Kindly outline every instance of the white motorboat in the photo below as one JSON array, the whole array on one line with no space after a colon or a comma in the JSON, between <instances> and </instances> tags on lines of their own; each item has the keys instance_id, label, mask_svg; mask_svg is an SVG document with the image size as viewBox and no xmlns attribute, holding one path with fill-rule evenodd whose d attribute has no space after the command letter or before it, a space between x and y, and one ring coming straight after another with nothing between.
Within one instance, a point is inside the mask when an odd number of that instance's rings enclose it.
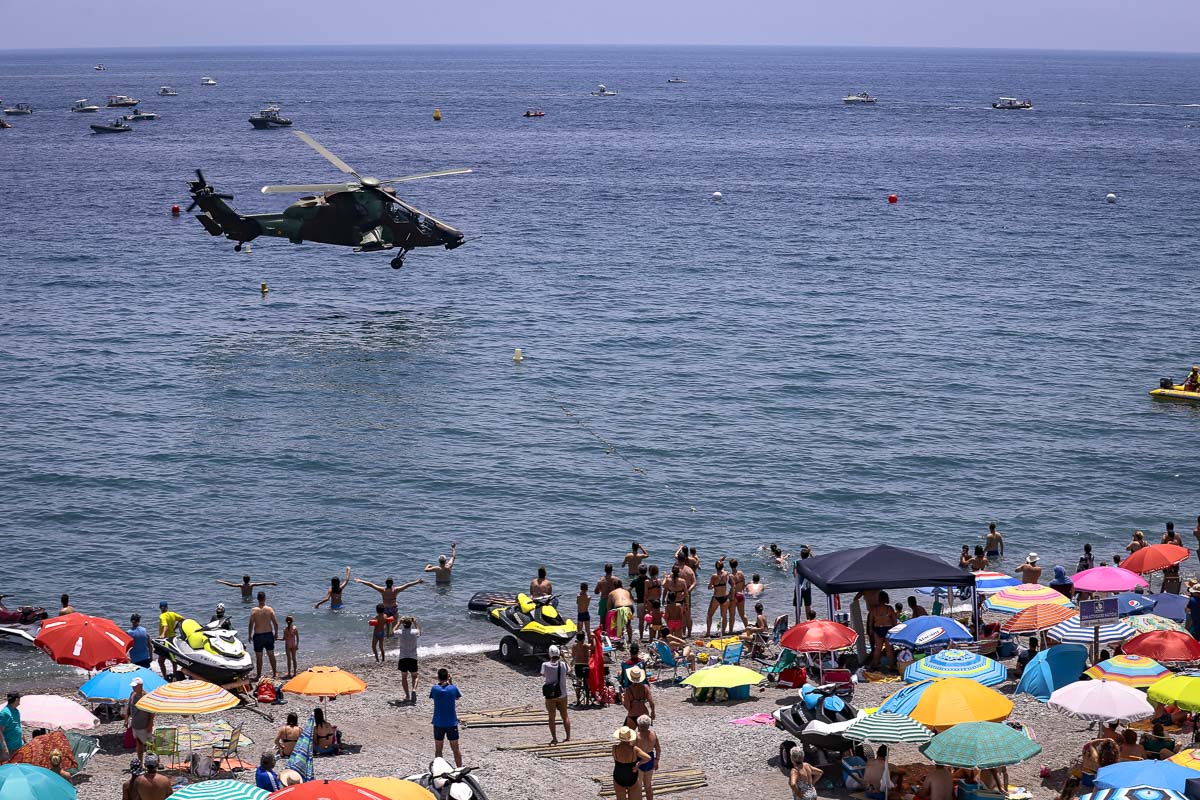
<instances>
[{"instance_id":1,"label":"white motorboat","mask_svg":"<svg viewBox=\"0 0 1200 800\"><path fill-rule=\"evenodd\" d=\"M599 84L595 90L591 92L591 96L596 96L605 97L618 95L618 91L609 89L603 84Z\"/></svg>"},{"instance_id":2,"label":"white motorboat","mask_svg":"<svg viewBox=\"0 0 1200 800\"><path fill-rule=\"evenodd\" d=\"M847 104L873 104L877 102L877 98L871 96L865 91L856 94L851 92L843 98L843 102Z\"/></svg>"},{"instance_id":3,"label":"white motorboat","mask_svg":"<svg viewBox=\"0 0 1200 800\"><path fill-rule=\"evenodd\" d=\"M289 127L293 124L291 120L281 115L281 111L279 107L274 105L269 105L256 114L251 116L249 121L255 129L267 129L283 127Z\"/></svg>"},{"instance_id":4,"label":"white motorboat","mask_svg":"<svg viewBox=\"0 0 1200 800\"><path fill-rule=\"evenodd\" d=\"M200 85L205 86L216 86L217 82L212 78L207 76L201 77Z\"/></svg>"},{"instance_id":5,"label":"white motorboat","mask_svg":"<svg viewBox=\"0 0 1200 800\"><path fill-rule=\"evenodd\" d=\"M12 116L15 115L30 115L34 112L32 106L28 103L18 103L13 106L4 108L4 114Z\"/></svg>"},{"instance_id":6,"label":"white motorboat","mask_svg":"<svg viewBox=\"0 0 1200 800\"><path fill-rule=\"evenodd\" d=\"M161 86L157 94L160 96L177 96L178 92L172 87L168 86Z\"/></svg>"},{"instance_id":7,"label":"white motorboat","mask_svg":"<svg viewBox=\"0 0 1200 800\"><path fill-rule=\"evenodd\" d=\"M1001 97L992 104L993 109L1008 110L1023 110L1032 108L1032 103L1029 99L1022 100L1017 98L1007 97Z\"/></svg>"},{"instance_id":8,"label":"white motorboat","mask_svg":"<svg viewBox=\"0 0 1200 800\"><path fill-rule=\"evenodd\" d=\"M159 116L153 112L144 111L135 108L131 114L124 115L122 118L126 121L134 121L157 120Z\"/></svg>"},{"instance_id":9,"label":"white motorboat","mask_svg":"<svg viewBox=\"0 0 1200 800\"><path fill-rule=\"evenodd\" d=\"M114 95L107 98L107 107L111 108L122 107L136 107L140 101L129 96L121 95Z\"/></svg>"},{"instance_id":10,"label":"white motorboat","mask_svg":"<svg viewBox=\"0 0 1200 800\"><path fill-rule=\"evenodd\" d=\"M99 111L100 107L93 104L89 104L87 98L83 98L73 103L69 111L80 113L94 113Z\"/></svg>"},{"instance_id":11,"label":"white motorboat","mask_svg":"<svg viewBox=\"0 0 1200 800\"><path fill-rule=\"evenodd\" d=\"M667 84L682 84L687 83L687 80L679 77L672 77L667 80Z\"/></svg>"},{"instance_id":12,"label":"white motorboat","mask_svg":"<svg viewBox=\"0 0 1200 800\"><path fill-rule=\"evenodd\" d=\"M106 70L106 66L102 64L98 64L93 67L94 70L99 71L104 71Z\"/></svg>"}]
</instances>

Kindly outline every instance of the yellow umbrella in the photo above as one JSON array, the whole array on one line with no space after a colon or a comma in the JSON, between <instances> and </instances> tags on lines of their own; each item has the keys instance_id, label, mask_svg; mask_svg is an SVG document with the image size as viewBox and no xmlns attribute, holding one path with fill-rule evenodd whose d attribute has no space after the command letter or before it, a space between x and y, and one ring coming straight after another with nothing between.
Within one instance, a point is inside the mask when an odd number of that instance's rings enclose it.
<instances>
[{"instance_id":1,"label":"yellow umbrella","mask_svg":"<svg viewBox=\"0 0 1200 800\"><path fill-rule=\"evenodd\" d=\"M391 800L436 800L435 795L425 788L413 782L394 777L363 777L347 779L346 782L366 789Z\"/></svg>"},{"instance_id":2,"label":"yellow umbrella","mask_svg":"<svg viewBox=\"0 0 1200 800\"><path fill-rule=\"evenodd\" d=\"M191 715L213 713L230 709L238 705L240 701L236 696L220 687L204 681L190 679L166 684L145 695L136 704L138 708L155 714L168 714Z\"/></svg>"},{"instance_id":3,"label":"yellow umbrella","mask_svg":"<svg viewBox=\"0 0 1200 800\"><path fill-rule=\"evenodd\" d=\"M294 677L283 686L283 691L300 695L331 698L343 695L357 694L365 690L366 684L356 676L335 666L314 666Z\"/></svg>"},{"instance_id":4,"label":"yellow umbrella","mask_svg":"<svg viewBox=\"0 0 1200 800\"><path fill-rule=\"evenodd\" d=\"M997 722L1005 720L1013 709L1013 703L1002 694L973 680L965 678L948 678L935 681L925 690L909 716L927 727L940 731L960 723L986 721Z\"/></svg>"},{"instance_id":5,"label":"yellow umbrella","mask_svg":"<svg viewBox=\"0 0 1200 800\"><path fill-rule=\"evenodd\" d=\"M763 675L751 669L736 665L723 665L699 670L681 682L695 689L706 688L719 688L726 689L757 684L765 679Z\"/></svg>"}]
</instances>

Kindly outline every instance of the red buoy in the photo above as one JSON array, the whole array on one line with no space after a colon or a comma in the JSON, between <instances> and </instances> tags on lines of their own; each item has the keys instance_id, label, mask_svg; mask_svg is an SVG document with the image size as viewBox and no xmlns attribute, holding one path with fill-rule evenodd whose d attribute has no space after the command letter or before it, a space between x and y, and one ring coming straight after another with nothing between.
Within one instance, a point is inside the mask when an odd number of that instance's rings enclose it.
<instances>
[{"instance_id":1,"label":"red buoy","mask_svg":"<svg viewBox=\"0 0 1200 800\"><path fill-rule=\"evenodd\" d=\"M898 203L898 195L894 194L889 194L887 200L889 204L894 204Z\"/></svg>"},{"instance_id":2,"label":"red buoy","mask_svg":"<svg viewBox=\"0 0 1200 800\"><path fill-rule=\"evenodd\" d=\"M180 207L178 204L174 204L171 208L171 212L172 216L178 216L182 213Z\"/></svg>"}]
</instances>

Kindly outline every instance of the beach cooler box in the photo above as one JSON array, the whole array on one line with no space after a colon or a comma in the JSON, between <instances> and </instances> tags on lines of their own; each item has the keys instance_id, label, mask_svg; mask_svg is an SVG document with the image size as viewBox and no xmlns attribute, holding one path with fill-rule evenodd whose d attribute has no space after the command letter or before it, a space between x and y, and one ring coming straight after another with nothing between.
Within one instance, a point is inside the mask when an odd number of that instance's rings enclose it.
<instances>
[{"instance_id":1,"label":"beach cooler box","mask_svg":"<svg viewBox=\"0 0 1200 800\"><path fill-rule=\"evenodd\" d=\"M749 700L751 696L751 687L747 685L745 686L739 686L727 690L729 700Z\"/></svg>"},{"instance_id":2,"label":"beach cooler box","mask_svg":"<svg viewBox=\"0 0 1200 800\"><path fill-rule=\"evenodd\" d=\"M1002 633L1000 637L997 649L997 654L998 658L1003 659L1014 657L1017 653L1017 643L1011 635Z\"/></svg>"}]
</instances>

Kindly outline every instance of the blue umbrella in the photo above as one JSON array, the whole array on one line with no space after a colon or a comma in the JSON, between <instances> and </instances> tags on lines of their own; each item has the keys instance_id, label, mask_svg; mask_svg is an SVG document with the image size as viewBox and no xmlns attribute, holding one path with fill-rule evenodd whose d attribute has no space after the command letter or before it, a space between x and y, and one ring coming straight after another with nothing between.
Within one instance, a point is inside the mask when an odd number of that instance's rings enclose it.
<instances>
[{"instance_id":1,"label":"blue umbrella","mask_svg":"<svg viewBox=\"0 0 1200 800\"><path fill-rule=\"evenodd\" d=\"M902 645L917 650L931 649L956 642L971 642L974 638L969 630L956 620L947 617L926 615L914 618L891 628L887 635L887 639L894 644Z\"/></svg>"},{"instance_id":2,"label":"blue umbrella","mask_svg":"<svg viewBox=\"0 0 1200 800\"><path fill-rule=\"evenodd\" d=\"M1187 618L1187 610L1188 596L1164 593L1160 594L1147 595L1148 598L1156 601L1154 613L1177 622L1184 623Z\"/></svg>"},{"instance_id":3,"label":"blue umbrella","mask_svg":"<svg viewBox=\"0 0 1200 800\"><path fill-rule=\"evenodd\" d=\"M1170 761L1152 761L1148 760L1119 763L1100 768L1095 779L1095 788L1100 789L1115 789L1144 786L1173 790L1181 793L1185 791L1187 779L1198 777L1198 772Z\"/></svg>"},{"instance_id":4,"label":"blue umbrella","mask_svg":"<svg viewBox=\"0 0 1200 800\"><path fill-rule=\"evenodd\" d=\"M905 686L894 693L889 697L878 707L877 711L894 713L898 715L907 716L913 711L925 690L936 682L931 679L922 681Z\"/></svg>"},{"instance_id":5,"label":"blue umbrella","mask_svg":"<svg viewBox=\"0 0 1200 800\"><path fill-rule=\"evenodd\" d=\"M908 666L904 673L904 680L910 684L929 678L936 679L954 677L967 678L988 686L996 686L1007 681L1007 668L1002 664L978 653L957 649L949 649L915 662Z\"/></svg>"},{"instance_id":6,"label":"blue umbrella","mask_svg":"<svg viewBox=\"0 0 1200 800\"><path fill-rule=\"evenodd\" d=\"M132 693L132 682L134 678L142 678L144 690L149 693L167 683L162 677L151 670L133 664L125 663L99 672L80 687L79 691L88 701L118 703L127 701Z\"/></svg>"},{"instance_id":7,"label":"blue umbrella","mask_svg":"<svg viewBox=\"0 0 1200 800\"><path fill-rule=\"evenodd\" d=\"M1123 592L1118 597L1119 616L1125 616L1149 612L1156 608L1157 601L1152 598L1145 595L1133 592Z\"/></svg>"},{"instance_id":8,"label":"blue umbrella","mask_svg":"<svg viewBox=\"0 0 1200 800\"><path fill-rule=\"evenodd\" d=\"M1118 789L1104 789L1081 796L1078 800L1188 800L1185 794L1175 791L1147 786L1140 786Z\"/></svg>"},{"instance_id":9,"label":"blue umbrella","mask_svg":"<svg viewBox=\"0 0 1200 800\"><path fill-rule=\"evenodd\" d=\"M48 769L27 764L0 764L0 800L30 800L34 797L38 800L75 800L77 793L75 787L65 779Z\"/></svg>"}]
</instances>

